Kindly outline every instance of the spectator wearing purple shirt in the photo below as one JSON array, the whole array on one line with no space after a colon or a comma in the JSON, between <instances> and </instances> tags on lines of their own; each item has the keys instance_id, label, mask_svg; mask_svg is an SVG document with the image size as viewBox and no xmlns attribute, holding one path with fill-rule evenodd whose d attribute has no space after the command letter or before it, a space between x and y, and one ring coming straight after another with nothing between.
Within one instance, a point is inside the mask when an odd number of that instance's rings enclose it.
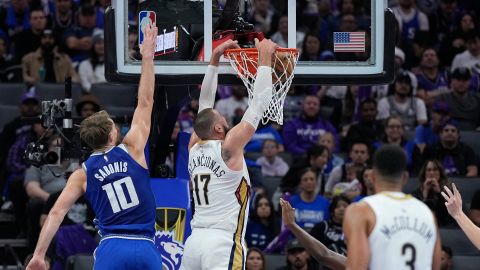
<instances>
[{"instance_id":1,"label":"spectator wearing purple shirt","mask_svg":"<svg viewBox=\"0 0 480 270\"><path fill-rule=\"evenodd\" d=\"M424 159L438 159L442 164L446 173L450 176L457 176L476 177L478 174L477 160L473 149L459 140L460 134L458 124L455 120L450 120L443 125L440 134L440 141L437 143L430 146L427 146L424 152Z\"/></svg>"},{"instance_id":2,"label":"spectator wearing purple shirt","mask_svg":"<svg viewBox=\"0 0 480 270\"><path fill-rule=\"evenodd\" d=\"M28 134L29 137L32 133L32 125L25 120L25 118L32 117L32 118L38 115L40 111L39 102L38 98L33 91L24 93L21 97L19 106L20 116L17 117L3 127L3 130L0 134L0 179L4 180L3 177L10 173L10 168L6 166L7 156L9 155L10 149L15 143L15 142L23 137L23 134Z\"/></svg>"},{"instance_id":3,"label":"spectator wearing purple shirt","mask_svg":"<svg viewBox=\"0 0 480 270\"><path fill-rule=\"evenodd\" d=\"M424 100L427 107L431 106L434 100L438 95L449 92L449 88L448 73L444 70L439 70L439 63L440 63L437 52L432 48L428 48L422 53L420 65L416 71L416 76L418 81L417 96Z\"/></svg>"},{"instance_id":4,"label":"spectator wearing purple shirt","mask_svg":"<svg viewBox=\"0 0 480 270\"><path fill-rule=\"evenodd\" d=\"M303 105L303 109L302 114L298 117L285 124L283 134L286 150L295 155L301 155L305 153L308 148L317 142L320 136L327 132L334 134L338 146L338 138L336 130L329 121L321 118L319 114L320 108L320 103L318 97L309 95L304 98Z\"/></svg>"}]
</instances>

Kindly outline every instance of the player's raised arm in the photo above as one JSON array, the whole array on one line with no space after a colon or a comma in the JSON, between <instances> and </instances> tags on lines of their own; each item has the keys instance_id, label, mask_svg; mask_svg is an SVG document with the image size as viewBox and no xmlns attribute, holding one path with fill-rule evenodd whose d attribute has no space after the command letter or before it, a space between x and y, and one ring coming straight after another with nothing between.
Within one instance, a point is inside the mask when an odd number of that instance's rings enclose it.
<instances>
[{"instance_id":1,"label":"player's raised arm","mask_svg":"<svg viewBox=\"0 0 480 270\"><path fill-rule=\"evenodd\" d=\"M369 230L369 222L375 218L373 212L369 210L369 206L364 203L353 203L347 209L344 218L343 225L343 229L347 243L348 256L346 266L346 270L368 270L371 254L368 240Z\"/></svg>"},{"instance_id":2,"label":"player's raised arm","mask_svg":"<svg viewBox=\"0 0 480 270\"><path fill-rule=\"evenodd\" d=\"M50 211L42 229L32 259L26 269L31 270L41 269L42 270L47 269L44 260L46 252L61 223L71 206L83 195L86 182L86 174L81 168L71 174L64 189L51 210Z\"/></svg>"},{"instance_id":3,"label":"player's raised arm","mask_svg":"<svg viewBox=\"0 0 480 270\"><path fill-rule=\"evenodd\" d=\"M209 64L201 86L199 101L199 108L198 113L205 109L213 108L214 105L218 82L218 68L220 59L226 49L239 48L237 41L232 40L228 40L216 47L213 51L211 58L210 64ZM188 149L190 149L199 139L195 132L193 132L190 140Z\"/></svg>"},{"instance_id":4,"label":"player's raised arm","mask_svg":"<svg viewBox=\"0 0 480 270\"><path fill-rule=\"evenodd\" d=\"M299 226L295 222L295 214L294 210L288 202L280 198L280 203L282 210L282 216L283 222L287 227L295 236L298 240L305 248L308 252L311 255L321 264L335 270L341 270L345 269L346 262L346 258L342 255L334 252L330 250L324 245L319 241L305 231Z\"/></svg>"},{"instance_id":5,"label":"player's raised arm","mask_svg":"<svg viewBox=\"0 0 480 270\"><path fill-rule=\"evenodd\" d=\"M454 183L453 185L452 183L453 191L445 186L444 191L440 192L446 201L445 204L447 208L449 214L453 217L472 243L474 244L477 249L480 249L480 228L475 225L466 215L462 210L462 199L460 194Z\"/></svg>"},{"instance_id":6,"label":"player's raised arm","mask_svg":"<svg viewBox=\"0 0 480 270\"><path fill-rule=\"evenodd\" d=\"M268 39L263 39L260 43L257 38L255 40L256 46L258 50L258 68L253 90L253 97L240 123L235 126L227 134L222 149L222 155L225 161L229 163L232 169L240 169L243 161L243 152L244 148L255 132L262 117L264 112L269 105L272 98L272 73L271 69L272 58L278 45L270 40ZM233 158L234 160L228 161Z\"/></svg>"},{"instance_id":7,"label":"player's raised arm","mask_svg":"<svg viewBox=\"0 0 480 270\"><path fill-rule=\"evenodd\" d=\"M441 237L438 228L437 222L435 222L436 224L437 233L436 240L434 247L432 258L432 270L440 270L441 268L442 254Z\"/></svg>"},{"instance_id":8,"label":"player's raised arm","mask_svg":"<svg viewBox=\"0 0 480 270\"><path fill-rule=\"evenodd\" d=\"M151 124L151 115L154 101L153 98L155 85L154 62L154 54L157 31L157 27L149 24L145 29L145 38L140 50L142 57L142 61L141 76L138 91L138 103L134 113L130 131L128 133L122 142L128 147L130 153L142 166L147 167L144 154L144 149L149 136Z\"/></svg>"}]
</instances>

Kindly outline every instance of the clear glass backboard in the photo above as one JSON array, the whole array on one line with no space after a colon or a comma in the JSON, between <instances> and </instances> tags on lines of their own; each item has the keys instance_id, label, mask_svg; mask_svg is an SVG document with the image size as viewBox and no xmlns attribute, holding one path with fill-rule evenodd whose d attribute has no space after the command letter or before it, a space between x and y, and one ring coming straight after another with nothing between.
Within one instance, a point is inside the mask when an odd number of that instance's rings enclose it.
<instances>
[{"instance_id":1,"label":"clear glass backboard","mask_svg":"<svg viewBox=\"0 0 480 270\"><path fill-rule=\"evenodd\" d=\"M318 1L272 0L216 0L195 1L183 0L149 0L143 1L130 0L126 1L113 1L112 7L106 11L106 75L108 81L123 82L134 82L138 80L141 69L141 61L138 46L142 39L141 26L150 21L154 21L159 29L155 61L156 83L167 85L188 85L201 83L213 49L224 38L239 32L262 32L282 47L299 48L300 56L296 69L293 84L373 84L386 83L393 80L393 64L395 31L396 27L393 14L387 9L384 0L322 0ZM219 83L228 84L241 84L234 70L227 61L221 61ZM240 42L244 46L249 46L248 42Z\"/></svg>"}]
</instances>

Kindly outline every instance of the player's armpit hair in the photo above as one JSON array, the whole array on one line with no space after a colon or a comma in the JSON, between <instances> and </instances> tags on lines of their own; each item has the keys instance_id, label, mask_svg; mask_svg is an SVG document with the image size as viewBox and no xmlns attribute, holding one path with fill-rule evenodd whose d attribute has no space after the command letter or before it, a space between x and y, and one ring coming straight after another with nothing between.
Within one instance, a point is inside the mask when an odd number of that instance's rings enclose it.
<instances>
[{"instance_id":1,"label":"player's armpit hair","mask_svg":"<svg viewBox=\"0 0 480 270\"><path fill-rule=\"evenodd\" d=\"M214 112L212 108L206 108L198 113L195 119L194 123L193 128L198 137L202 140L204 140L208 139L211 135L213 130L213 126L217 119L217 115Z\"/></svg>"},{"instance_id":2,"label":"player's armpit hair","mask_svg":"<svg viewBox=\"0 0 480 270\"><path fill-rule=\"evenodd\" d=\"M222 148L221 152L222 160L223 158L224 162L228 162L228 161L231 157L231 152L229 150L225 149Z\"/></svg>"}]
</instances>

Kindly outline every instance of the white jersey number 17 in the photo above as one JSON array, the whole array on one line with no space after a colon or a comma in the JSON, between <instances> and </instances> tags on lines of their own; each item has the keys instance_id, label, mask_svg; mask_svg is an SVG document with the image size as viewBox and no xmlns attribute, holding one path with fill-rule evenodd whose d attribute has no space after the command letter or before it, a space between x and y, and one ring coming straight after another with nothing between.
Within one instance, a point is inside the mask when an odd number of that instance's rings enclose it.
<instances>
[{"instance_id":1,"label":"white jersey number 17","mask_svg":"<svg viewBox=\"0 0 480 270\"><path fill-rule=\"evenodd\" d=\"M198 205L202 205L202 202L201 197L203 197L203 202L204 206L209 204L208 197L208 185L211 178L211 174L198 174L193 176L193 183L196 201L197 206ZM201 196L201 193L203 193L203 196Z\"/></svg>"}]
</instances>

